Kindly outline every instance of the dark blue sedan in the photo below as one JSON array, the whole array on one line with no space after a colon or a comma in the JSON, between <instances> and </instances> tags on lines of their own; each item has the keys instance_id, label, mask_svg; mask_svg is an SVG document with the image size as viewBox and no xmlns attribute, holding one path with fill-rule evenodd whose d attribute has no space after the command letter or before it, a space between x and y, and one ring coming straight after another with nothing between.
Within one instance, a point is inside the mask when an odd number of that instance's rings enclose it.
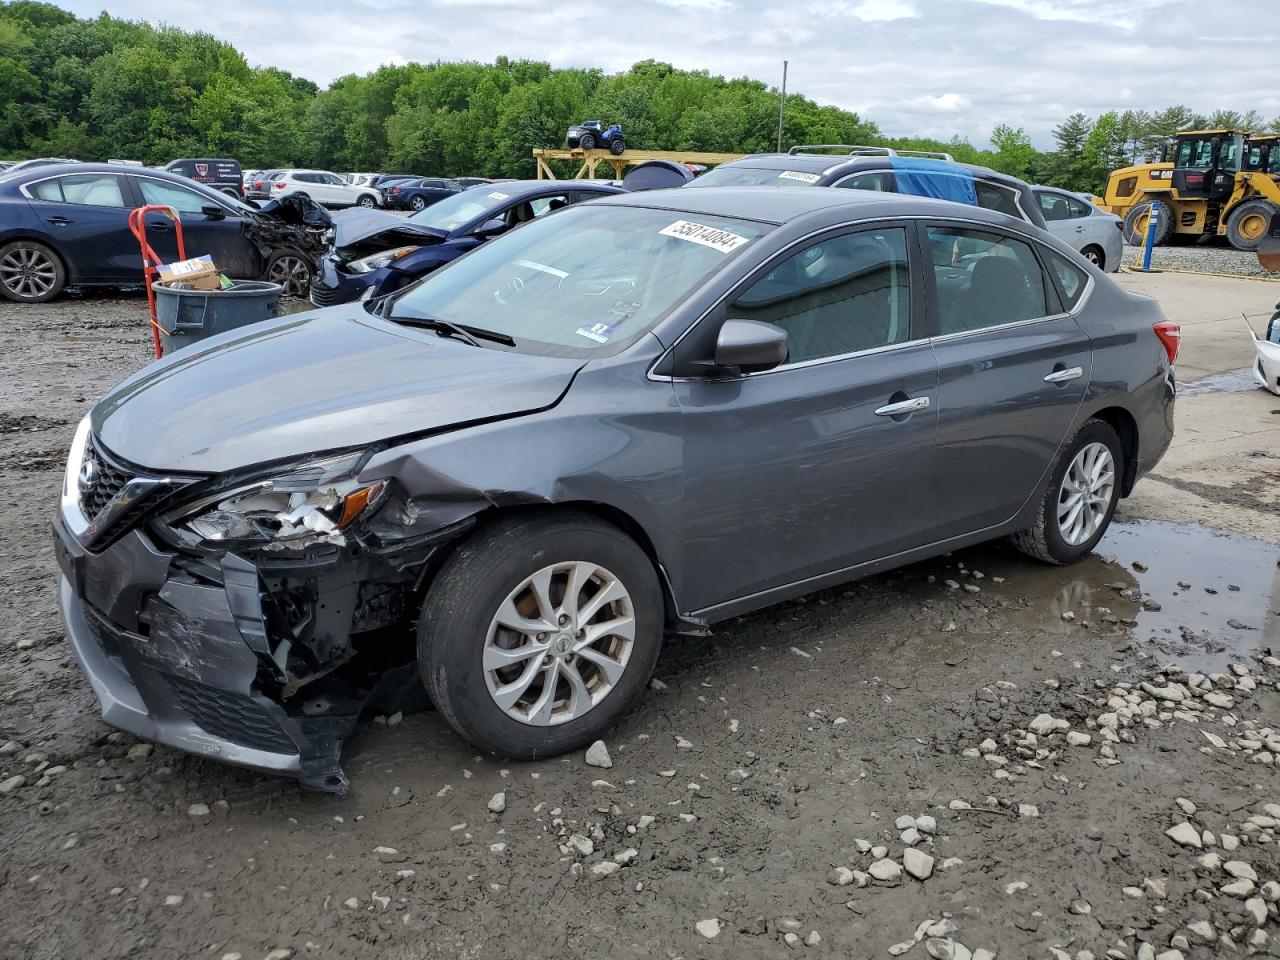
<instances>
[{"instance_id":1,"label":"dark blue sedan","mask_svg":"<svg viewBox=\"0 0 1280 960\"><path fill-rule=\"evenodd\" d=\"M332 251L320 261L311 289L311 303L321 307L388 294L400 289L489 239L555 210L585 200L625 192L622 188L600 181L529 180L504 182L455 194L407 218L376 210L352 209L334 214L335 237Z\"/></svg>"},{"instance_id":2,"label":"dark blue sedan","mask_svg":"<svg viewBox=\"0 0 1280 960\"><path fill-rule=\"evenodd\" d=\"M212 188L164 171L119 165L79 163L37 166L0 178L0 294L12 302L50 301L68 286L136 286L144 282L139 244L128 229L128 216L134 208L145 205L169 205L180 213L187 256L211 255L220 272L237 279L268 279L281 284L289 295L305 295L313 269L313 254L321 229L289 224ZM164 261L177 258L175 226L159 212L146 217L149 242Z\"/></svg>"},{"instance_id":3,"label":"dark blue sedan","mask_svg":"<svg viewBox=\"0 0 1280 960\"><path fill-rule=\"evenodd\" d=\"M394 182L382 189L383 205L389 209L420 211L465 189L456 180L436 178L423 178L411 180Z\"/></svg>"}]
</instances>

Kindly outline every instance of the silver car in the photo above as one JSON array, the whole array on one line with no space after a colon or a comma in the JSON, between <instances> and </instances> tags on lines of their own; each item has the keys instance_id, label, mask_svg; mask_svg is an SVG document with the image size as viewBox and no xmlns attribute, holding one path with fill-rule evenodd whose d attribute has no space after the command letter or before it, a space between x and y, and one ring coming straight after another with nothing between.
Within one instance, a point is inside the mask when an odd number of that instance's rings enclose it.
<instances>
[{"instance_id":1,"label":"silver car","mask_svg":"<svg viewBox=\"0 0 1280 960\"><path fill-rule=\"evenodd\" d=\"M1120 218L1099 208L1083 196L1056 188L1037 185L1033 189L1048 230L1106 272L1117 272L1121 261L1123 249L1123 222Z\"/></svg>"}]
</instances>

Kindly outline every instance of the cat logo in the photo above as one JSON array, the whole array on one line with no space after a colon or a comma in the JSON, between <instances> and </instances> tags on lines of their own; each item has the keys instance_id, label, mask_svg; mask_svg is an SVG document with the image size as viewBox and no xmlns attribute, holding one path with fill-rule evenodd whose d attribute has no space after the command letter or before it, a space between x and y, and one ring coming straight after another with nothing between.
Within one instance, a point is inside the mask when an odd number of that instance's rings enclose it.
<instances>
[{"instance_id":1,"label":"cat logo","mask_svg":"<svg viewBox=\"0 0 1280 960\"><path fill-rule=\"evenodd\" d=\"M203 177L208 176L209 167L209 163L195 163L194 165L198 176Z\"/></svg>"}]
</instances>

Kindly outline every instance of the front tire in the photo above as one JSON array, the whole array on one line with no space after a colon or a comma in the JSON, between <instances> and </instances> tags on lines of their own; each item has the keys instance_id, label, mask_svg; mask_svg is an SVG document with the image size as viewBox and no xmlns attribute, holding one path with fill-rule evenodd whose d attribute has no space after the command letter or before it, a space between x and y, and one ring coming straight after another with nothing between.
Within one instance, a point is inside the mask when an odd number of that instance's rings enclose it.
<instances>
[{"instance_id":1,"label":"front tire","mask_svg":"<svg viewBox=\"0 0 1280 960\"><path fill-rule=\"evenodd\" d=\"M268 260L264 273L264 280L282 285L284 297L304 298L308 296L314 269L310 260L298 251L289 249L274 252Z\"/></svg>"},{"instance_id":2,"label":"front tire","mask_svg":"<svg viewBox=\"0 0 1280 960\"><path fill-rule=\"evenodd\" d=\"M610 142L610 151L612 155L619 156L623 154L625 150L625 142L620 138L616 138Z\"/></svg>"},{"instance_id":3,"label":"front tire","mask_svg":"<svg viewBox=\"0 0 1280 960\"><path fill-rule=\"evenodd\" d=\"M1088 420L1059 454L1043 494L1035 522L1031 528L1012 536L1013 545L1021 552L1050 564L1063 565L1075 563L1093 550L1108 528L1118 503L1125 464L1122 444L1114 428L1102 420Z\"/></svg>"},{"instance_id":4,"label":"front tire","mask_svg":"<svg viewBox=\"0 0 1280 960\"><path fill-rule=\"evenodd\" d=\"M43 244L30 240L19 240L0 246L0 292L9 301L23 303L42 303L51 300L61 292L66 283L66 270L59 256Z\"/></svg>"},{"instance_id":5,"label":"front tire","mask_svg":"<svg viewBox=\"0 0 1280 960\"><path fill-rule=\"evenodd\" d=\"M440 571L425 598L418 626L418 663L428 694L452 729L482 750L515 759L535 759L574 750L600 737L636 701L652 673L661 647L664 606L656 573L646 554L621 531L585 513L559 513L533 518L515 516L495 522L462 545Z\"/></svg>"},{"instance_id":6,"label":"front tire","mask_svg":"<svg viewBox=\"0 0 1280 960\"><path fill-rule=\"evenodd\" d=\"M1239 204L1232 212L1227 222L1226 235L1231 246L1239 251L1256 252L1261 241L1266 237L1273 215L1280 213L1280 206L1263 199L1254 199Z\"/></svg>"}]
</instances>

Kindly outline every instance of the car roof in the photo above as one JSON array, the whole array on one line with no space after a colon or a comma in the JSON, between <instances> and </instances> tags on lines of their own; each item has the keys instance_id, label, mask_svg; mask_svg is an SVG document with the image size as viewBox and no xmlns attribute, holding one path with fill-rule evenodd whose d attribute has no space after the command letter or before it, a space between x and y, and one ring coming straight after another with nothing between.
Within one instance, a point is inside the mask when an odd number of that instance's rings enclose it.
<instances>
[{"instance_id":1,"label":"car roof","mask_svg":"<svg viewBox=\"0 0 1280 960\"><path fill-rule=\"evenodd\" d=\"M766 169L793 170L801 172L820 173L837 170L846 173L875 170L894 169L895 157L887 155L851 155L810 153L772 153L749 155L722 165ZM926 168L936 164L939 171L949 168L962 168L979 177L1020 186L1024 181L984 166L937 158L905 155L903 159L909 160L914 169Z\"/></svg>"},{"instance_id":2,"label":"car roof","mask_svg":"<svg viewBox=\"0 0 1280 960\"><path fill-rule=\"evenodd\" d=\"M608 182L599 180L582 180L533 179L508 181L489 184L495 191L505 194L508 199L520 195L562 190L594 190L606 193L625 192L622 188Z\"/></svg>"},{"instance_id":3,"label":"car roof","mask_svg":"<svg viewBox=\"0 0 1280 960\"><path fill-rule=\"evenodd\" d=\"M1025 229L1034 226L1023 220L977 206L898 193L821 187L794 189L766 186L709 187L693 190L681 187L623 194L598 200L595 204L645 207L698 215L721 216L778 225L842 207L850 207L848 220L867 220L898 216L931 216L966 219Z\"/></svg>"}]
</instances>

